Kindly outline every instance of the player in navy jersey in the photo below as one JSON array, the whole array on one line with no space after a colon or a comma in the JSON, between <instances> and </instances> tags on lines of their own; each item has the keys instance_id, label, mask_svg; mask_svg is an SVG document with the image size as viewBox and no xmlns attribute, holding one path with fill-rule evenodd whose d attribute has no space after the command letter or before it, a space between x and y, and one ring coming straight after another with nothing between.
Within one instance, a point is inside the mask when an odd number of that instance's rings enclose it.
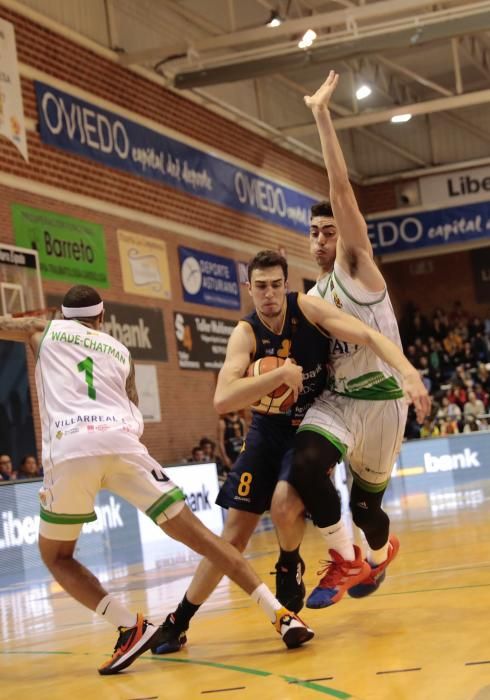
<instances>
[{"instance_id":1,"label":"player in navy jersey","mask_svg":"<svg viewBox=\"0 0 490 700\"><path fill-rule=\"evenodd\" d=\"M314 400L324 388L326 380L325 362L328 356L328 333L348 342L369 346L385 360L401 371L412 367L396 345L361 322L345 314L323 300L295 293L287 293L287 261L275 251L260 251L248 266L249 290L256 310L237 324L229 340L225 362L218 378L214 402L217 412L223 413L252 405L264 396L286 383L293 391L296 403L286 415L263 415L256 412L243 449L216 501L229 510L222 537L240 550L244 550L262 514L282 490L292 489L297 491L317 526L316 516L322 517L318 507L329 474L318 474L310 485L296 484L291 478L294 436L298 424ZM203 558L186 594L175 612L168 616L165 624L169 638L154 651L166 653L178 650L186 641L186 632L190 620L200 606L214 590L223 574L210 562ZM278 598L284 606L286 596L290 610L299 611L303 605L304 587L301 578L304 566L298 552L304 530L304 521L296 519L296 526L277 533L281 551L277 569ZM246 376L250 362L267 355L286 358L284 364L264 374L256 376ZM411 398L416 401L424 388L421 383L412 392ZM282 576L282 567L290 576Z\"/></svg>"}]
</instances>

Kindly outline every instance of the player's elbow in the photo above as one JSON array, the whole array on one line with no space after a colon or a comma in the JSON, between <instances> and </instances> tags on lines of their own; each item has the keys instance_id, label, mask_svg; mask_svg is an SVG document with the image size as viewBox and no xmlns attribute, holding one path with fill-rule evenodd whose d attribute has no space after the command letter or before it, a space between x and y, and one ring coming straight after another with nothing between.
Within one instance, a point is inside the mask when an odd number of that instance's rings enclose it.
<instances>
[{"instance_id":1,"label":"player's elbow","mask_svg":"<svg viewBox=\"0 0 490 700\"><path fill-rule=\"evenodd\" d=\"M215 394L213 401L213 406L216 412L221 415L229 412L233 410L233 407L230 406L230 401L224 396L218 395L220 394Z\"/></svg>"}]
</instances>

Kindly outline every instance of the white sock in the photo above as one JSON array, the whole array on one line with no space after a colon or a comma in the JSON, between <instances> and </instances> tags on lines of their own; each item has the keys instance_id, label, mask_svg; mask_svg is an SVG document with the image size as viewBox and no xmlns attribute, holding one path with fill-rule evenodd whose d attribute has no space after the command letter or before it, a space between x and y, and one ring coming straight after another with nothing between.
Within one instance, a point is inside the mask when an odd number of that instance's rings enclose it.
<instances>
[{"instance_id":1,"label":"white sock","mask_svg":"<svg viewBox=\"0 0 490 700\"><path fill-rule=\"evenodd\" d=\"M265 583L261 583L251 594L251 597L261 608L273 623L276 621L276 611L281 610L283 606L279 602L274 596Z\"/></svg>"},{"instance_id":2,"label":"white sock","mask_svg":"<svg viewBox=\"0 0 490 700\"><path fill-rule=\"evenodd\" d=\"M363 534L362 530L354 523L352 523L353 540L355 545L357 545L361 551L362 559L365 559L367 554L367 548L365 540Z\"/></svg>"},{"instance_id":3,"label":"white sock","mask_svg":"<svg viewBox=\"0 0 490 700\"><path fill-rule=\"evenodd\" d=\"M96 608L95 612L116 627L133 627L136 623L136 615L123 606L112 594L108 594L100 601Z\"/></svg>"},{"instance_id":4,"label":"white sock","mask_svg":"<svg viewBox=\"0 0 490 700\"><path fill-rule=\"evenodd\" d=\"M345 560L352 561L355 559L355 553L351 538L347 529L342 519L334 525L318 529L326 542L327 546L327 550L333 549L342 556Z\"/></svg>"},{"instance_id":5,"label":"white sock","mask_svg":"<svg viewBox=\"0 0 490 700\"><path fill-rule=\"evenodd\" d=\"M377 550L370 549L367 558L369 563L373 566L377 566L386 561L388 555L389 541L387 541L385 545L381 548Z\"/></svg>"}]
</instances>

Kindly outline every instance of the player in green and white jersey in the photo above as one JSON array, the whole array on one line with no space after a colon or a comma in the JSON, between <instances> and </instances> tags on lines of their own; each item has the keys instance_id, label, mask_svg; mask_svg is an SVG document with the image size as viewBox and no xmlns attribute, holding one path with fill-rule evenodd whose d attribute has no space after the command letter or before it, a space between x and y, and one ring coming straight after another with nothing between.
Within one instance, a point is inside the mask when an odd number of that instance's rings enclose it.
<instances>
[{"instance_id":1,"label":"player in green and white jersey","mask_svg":"<svg viewBox=\"0 0 490 700\"><path fill-rule=\"evenodd\" d=\"M340 499L333 485L329 501L324 504L330 523L321 529L329 554L322 578L307 600L306 607L321 608L338 602L346 592L355 597L362 597L376 591L386 574L386 568L396 555L399 547L398 539L389 533L389 519L381 505L394 463L401 446L406 421L407 405L404 395L414 378L400 376L368 347L354 345L332 338L330 349L332 373L328 388L308 411L297 433L295 467L298 483L313 483L318 472L331 471L341 458L348 458L352 479L350 506L354 523L364 534L368 545L366 553L358 529L355 546L341 516ZM328 108L329 102L340 77L332 71L314 95L304 98L315 117L330 185L330 204L325 202L312 207L310 231L310 250L321 270L317 283L308 294L324 299L385 335L402 348L396 320L383 276L375 263L365 221L361 214L349 179L346 165ZM272 519L279 525L283 523L282 514L300 514L301 508L295 492L291 489ZM370 566L369 574L362 583L351 584L365 556ZM424 413L419 409L419 419Z\"/></svg>"}]
</instances>

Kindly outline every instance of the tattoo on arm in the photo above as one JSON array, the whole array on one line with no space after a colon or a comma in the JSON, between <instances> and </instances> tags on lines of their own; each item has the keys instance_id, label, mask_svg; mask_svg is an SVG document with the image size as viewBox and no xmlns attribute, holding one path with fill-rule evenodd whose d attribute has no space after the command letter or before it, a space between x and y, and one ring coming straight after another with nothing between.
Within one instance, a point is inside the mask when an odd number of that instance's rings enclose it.
<instances>
[{"instance_id":1,"label":"tattoo on arm","mask_svg":"<svg viewBox=\"0 0 490 700\"><path fill-rule=\"evenodd\" d=\"M135 371L134 364L132 358L130 358L130 372L127 378L126 383L126 391L127 395L131 402L137 406L139 405L139 399L136 387L135 378Z\"/></svg>"}]
</instances>

